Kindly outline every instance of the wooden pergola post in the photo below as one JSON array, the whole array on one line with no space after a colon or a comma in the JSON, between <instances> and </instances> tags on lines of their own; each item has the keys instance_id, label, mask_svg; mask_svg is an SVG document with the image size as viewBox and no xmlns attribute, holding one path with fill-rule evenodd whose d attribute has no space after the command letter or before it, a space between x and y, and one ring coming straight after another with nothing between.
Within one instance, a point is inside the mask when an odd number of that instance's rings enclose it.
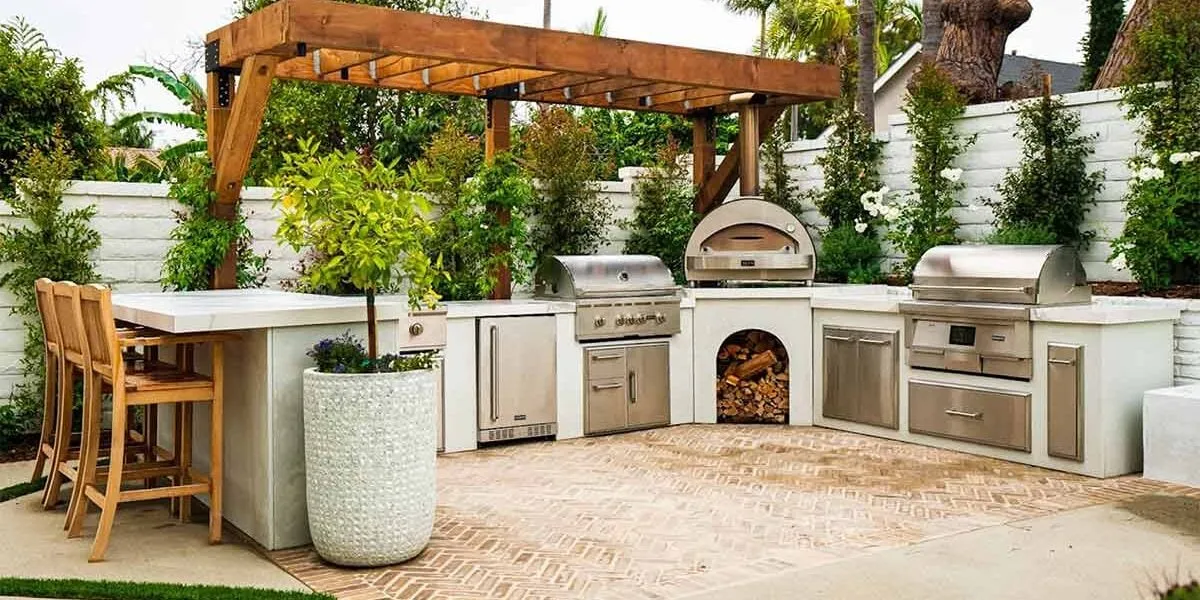
<instances>
[{"instance_id":1,"label":"wooden pergola post","mask_svg":"<svg viewBox=\"0 0 1200 600\"><path fill-rule=\"evenodd\" d=\"M503 99L487 98L486 103L485 160L490 165L497 154L507 152L511 146L511 102ZM497 282L490 295L490 299L510 299L512 290L511 272L507 265L499 265L496 274ZM490 207L500 223L507 226L512 218L507 207ZM493 250L497 253L504 253L508 248L498 247Z\"/></svg>"},{"instance_id":2,"label":"wooden pergola post","mask_svg":"<svg viewBox=\"0 0 1200 600\"><path fill-rule=\"evenodd\" d=\"M693 159L693 185L698 194L694 203L694 208L697 212L701 212L700 197L699 192L712 176L715 170L715 118L710 114L697 116L692 119L693 135L692 155Z\"/></svg>"}]
</instances>

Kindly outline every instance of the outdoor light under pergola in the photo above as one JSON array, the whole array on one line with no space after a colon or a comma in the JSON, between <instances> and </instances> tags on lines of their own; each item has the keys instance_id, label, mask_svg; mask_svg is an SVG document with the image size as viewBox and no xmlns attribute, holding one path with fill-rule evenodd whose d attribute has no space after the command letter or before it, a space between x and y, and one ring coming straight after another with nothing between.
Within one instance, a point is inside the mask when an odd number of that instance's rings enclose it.
<instances>
[{"instance_id":1,"label":"outdoor light under pergola","mask_svg":"<svg viewBox=\"0 0 1200 600\"><path fill-rule=\"evenodd\" d=\"M789 105L834 98L840 93L836 67L678 47L320 0L281 0L209 34L206 41L208 151L215 170L216 216L232 221L274 77L278 78L483 98L487 105L486 157L509 148L511 100L665 113L689 117L693 122L694 182L699 190L694 208L705 213L728 195L742 168L755 168L757 141ZM735 112L742 114L741 126L753 130L727 154L719 169L715 168L714 117ZM214 275L214 289L235 288L236 258L232 249ZM502 297L507 297L510 286L506 276L497 287Z\"/></svg>"}]
</instances>

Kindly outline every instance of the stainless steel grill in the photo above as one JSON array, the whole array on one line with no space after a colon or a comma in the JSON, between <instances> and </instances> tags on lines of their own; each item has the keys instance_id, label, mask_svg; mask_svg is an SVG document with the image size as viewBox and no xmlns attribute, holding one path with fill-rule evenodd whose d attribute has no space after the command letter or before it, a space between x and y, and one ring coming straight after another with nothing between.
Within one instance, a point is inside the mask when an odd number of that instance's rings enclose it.
<instances>
[{"instance_id":1,"label":"stainless steel grill","mask_svg":"<svg viewBox=\"0 0 1200 600\"><path fill-rule=\"evenodd\" d=\"M687 281L700 284L715 282L786 282L811 283L816 274L816 255L813 243L804 225L794 216L780 206L755 197L744 197L718 206L700 221L689 240L685 255L685 272Z\"/></svg>"},{"instance_id":2,"label":"stainless steel grill","mask_svg":"<svg viewBox=\"0 0 1200 600\"><path fill-rule=\"evenodd\" d=\"M666 336L678 333L680 329L680 306L679 289L665 264L658 257L637 255L613 255L609 256L555 256L543 262L535 278L535 298L568 301L576 303L576 336L578 340L598 340Z\"/></svg>"},{"instance_id":3,"label":"stainless steel grill","mask_svg":"<svg viewBox=\"0 0 1200 600\"><path fill-rule=\"evenodd\" d=\"M906 316L906 345L910 367L960 372L1029 380L1032 375L1032 332L1029 312L1033 307L1091 302L1091 294L1083 267L1075 249L1067 246L964 246L937 246L924 254L914 270L912 288L914 301L901 304L900 309Z\"/></svg>"}]
</instances>

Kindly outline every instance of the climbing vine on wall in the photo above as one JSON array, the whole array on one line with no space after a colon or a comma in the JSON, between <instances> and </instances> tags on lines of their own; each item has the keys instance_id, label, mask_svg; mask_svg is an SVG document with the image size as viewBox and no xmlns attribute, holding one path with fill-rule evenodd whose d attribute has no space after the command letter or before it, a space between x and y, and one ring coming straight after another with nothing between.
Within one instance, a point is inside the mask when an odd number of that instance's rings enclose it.
<instances>
[{"instance_id":1,"label":"climbing vine on wall","mask_svg":"<svg viewBox=\"0 0 1200 600\"><path fill-rule=\"evenodd\" d=\"M169 195L183 206L173 212L178 223L169 236L175 243L165 257L161 274L161 283L164 289L173 291L208 290L214 272L224 259L229 244L236 244L238 255L237 288L261 287L265 283L267 268L265 255L256 254L252 247L253 238L240 211L236 220L229 222L214 217L209 211L217 196L208 186L214 172L208 157L190 157L181 162L173 175Z\"/></svg>"}]
</instances>

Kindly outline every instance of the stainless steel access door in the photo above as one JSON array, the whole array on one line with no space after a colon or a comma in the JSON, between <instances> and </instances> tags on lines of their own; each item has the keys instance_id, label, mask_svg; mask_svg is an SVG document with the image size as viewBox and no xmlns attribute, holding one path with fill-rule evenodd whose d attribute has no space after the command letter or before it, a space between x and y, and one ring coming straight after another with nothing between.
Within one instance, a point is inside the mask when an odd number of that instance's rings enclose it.
<instances>
[{"instance_id":1,"label":"stainless steel access door","mask_svg":"<svg viewBox=\"0 0 1200 600\"><path fill-rule=\"evenodd\" d=\"M497 429L556 423L556 329L554 316L533 316L484 319L479 320L478 339L478 418L480 430Z\"/></svg>"}]
</instances>

